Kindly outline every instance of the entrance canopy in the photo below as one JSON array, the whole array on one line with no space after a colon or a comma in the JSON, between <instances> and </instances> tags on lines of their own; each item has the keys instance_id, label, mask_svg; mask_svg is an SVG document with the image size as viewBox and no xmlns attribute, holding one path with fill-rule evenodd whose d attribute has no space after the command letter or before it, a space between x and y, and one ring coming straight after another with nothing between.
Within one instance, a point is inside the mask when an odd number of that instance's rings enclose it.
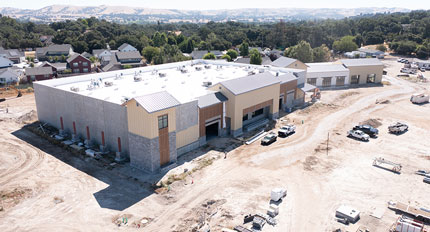
<instances>
[{"instance_id":1,"label":"entrance canopy","mask_svg":"<svg viewBox=\"0 0 430 232\"><path fill-rule=\"evenodd\" d=\"M303 92L309 92L314 90L315 88L316 90L316 86L306 83L304 83L304 86L300 88Z\"/></svg>"}]
</instances>

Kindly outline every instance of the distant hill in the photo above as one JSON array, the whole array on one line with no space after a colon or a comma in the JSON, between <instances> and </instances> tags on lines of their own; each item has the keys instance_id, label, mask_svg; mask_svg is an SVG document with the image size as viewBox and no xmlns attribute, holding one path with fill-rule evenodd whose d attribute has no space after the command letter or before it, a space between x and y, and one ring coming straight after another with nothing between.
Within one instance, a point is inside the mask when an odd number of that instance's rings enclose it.
<instances>
[{"instance_id":1,"label":"distant hill","mask_svg":"<svg viewBox=\"0 0 430 232\"><path fill-rule=\"evenodd\" d=\"M38 9L32 10L28 9L6 8L0 8L0 14L22 20L28 20L38 22L55 22L69 19L88 18L92 16L110 21L122 23L136 23L155 22L159 21L164 22L183 22L204 23L209 21L222 22L229 21L252 22L272 22L281 20L292 21L314 19L325 19L329 18L336 19L367 14L371 14L391 12L409 12L410 10L402 8L357 8L353 9L339 8L321 8L317 9L295 8L251 9L253 8L221 10L201 10L203 11L191 10L157 9L147 8L141 8L122 6L109 6L103 5L90 7L82 6L60 5L53 5Z\"/></svg>"}]
</instances>

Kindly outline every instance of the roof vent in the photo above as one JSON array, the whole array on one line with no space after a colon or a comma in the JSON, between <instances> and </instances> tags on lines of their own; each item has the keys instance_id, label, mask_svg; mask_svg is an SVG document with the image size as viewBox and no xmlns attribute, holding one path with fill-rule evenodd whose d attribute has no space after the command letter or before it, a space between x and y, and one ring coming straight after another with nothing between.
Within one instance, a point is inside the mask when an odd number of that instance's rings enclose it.
<instances>
[{"instance_id":1,"label":"roof vent","mask_svg":"<svg viewBox=\"0 0 430 232\"><path fill-rule=\"evenodd\" d=\"M202 67L198 66L194 68L198 71L201 71L202 69Z\"/></svg>"},{"instance_id":2,"label":"roof vent","mask_svg":"<svg viewBox=\"0 0 430 232\"><path fill-rule=\"evenodd\" d=\"M71 89L70 90L74 92L79 92L79 87L75 87L73 86L69 88Z\"/></svg>"},{"instance_id":3,"label":"roof vent","mask_svg":"<svg viewBox=\"0 0 430 232\"><path fill-rule=\"evenodd\" d=\"M181 84L185 84L187 82L183 81L182 80Z\"/></svg>"},{"instance_id":4,"label":"roof vent","mask_svg":"<svg viewBox=\"0 0 430 232\"><path fill-rule=\"evenodd\" d=\"M259 69L259 73L264 73L266 71L263 69Z\"/></svg>"},{"instance_id":5,"label":"roof vent","mask_svg":"<svg viewBox=\"0 0 430 232\"><path fill-rule=\"evenodd\" d=\"M212 85L212 82L208 81L209 82L203 82L203 86L208 87Z\"/></svg>"},{"instance_id":6,"label":"roof vent","mask_svg":"<svg viewBox=\"0 0 430 232\"><path fill-rule=\"evenodd\" d=\"M254 75L256 73L253 71L249 71L248 73L249 77L250 75Z\"/></svg>"},{"instance_id":7,"label":"roof vent","mask_svg":"<svg viewBox=\"0 0 430 232\"><path fill-rule=\"evenodd\" d=\"M105 87L109 87L113 86L113 82L109 81L106 81L105 83L104 81Z\"/></svg>"},{"instance_id":8,"label":"roof vent","mask_svg":"<svg viewBox=\"0 0 430 232\"><path fill-rule=\"evenodd\" d=\"M165 85L164 85L160 88L165 88L167 86Z\"/></svg>"},{"instance_id":9,"label":"roof vent","mask_svg":"<svg viewBox=\"0 0 430 232\"><path fill-rule=\"evenodd\" d=\"M206 69L210 69L212 67L210 65L206 65L204 66Z\"/></svg>"},{"instance_id":10,"label":"roof vent","mask_svg":"<svg viewBox=\"0 0 430 232\"><path fill-rule=\"evenodd\" d=\"M125 96L123 96L123 99L122 97L121 102L122 104L130 100L129 99L129 98Z\"/></svg>"},{"instance_id":11,"label":"roof vent","mask_svg":"<svg viewBox=\"0 0 430 232\"><path fill-rule=\"evenodd\" d=\"M168 75L165 73L159 73L159 77L166 77Z\"/></svg>"},{"instance_id":12,"label":"roof vent","mask_svg":"<svg viewBox=\"0 0 430 232\"><path fill-rule=\"evenodd\" d=\"M188 70L186 69L181 69L181 71L180 69L181 73L188 73Z\"/></svg>"}]
</instances>

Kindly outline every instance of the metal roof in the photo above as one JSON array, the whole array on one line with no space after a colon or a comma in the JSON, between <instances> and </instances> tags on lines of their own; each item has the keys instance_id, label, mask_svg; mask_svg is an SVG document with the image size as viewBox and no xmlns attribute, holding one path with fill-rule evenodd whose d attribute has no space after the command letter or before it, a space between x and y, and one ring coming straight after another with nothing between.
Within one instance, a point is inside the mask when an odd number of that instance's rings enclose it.
<instances>
[{"instance_id":1,"label":"metal roof","mask_svg":"<svg viewBox=\"0 0 430 232\"><path fill-rule=\"evenodd\" d=\"M298 79L294 74L290 73L286 73L284 74L279 76L278 78L280 79L281 83L281 84L296 80Z\"/></svg>"},{"instance_id":2,"label":"metal roof","mask_svg":"<svg viewBox=\"0 0 430 232\"><path fill-rule=\"evenodd\" d=\"M291 58L282 56L280 57L271 63L272 66L281 67L286 67L298 60Z\"/></svg>"},{"instance_id":3,"label":"metal roof","mask_svg":"<svg viewBox=\"0 0 430 232\"><path fill-rule=\"evenodd\" d=\"M376 65L374 66L380 65L382 66L383 64L379 59L375 58L364 58L362 59L345 59L339 60L347 67L365 66L367 66Z\"/></svg>"},{"instance_id":4,"label":"metal roof","mask_svg":"<svg viewBox=\"0 0 430 232\"><path fill-rule=\"evenodd\" d=\"M307 70L308 73L319 72L335 72L348 71L348 70L345 66L341 64L325 63L305 63L309 66Z\"/></svg>"},{"instance_id":5,"label":"metal roof","mask_svg":"<svg viewBox=\"0 0 430 232\"><path fill-rule=\"evenodd\" d=\"M220 92L217 92L202 96L198 98L198 106L199 108L203 108L219 103L224 102L228 100L228 98L221 93Z\"/></svg>"},{"instance_id":6,"label":"metal roof","mask_svg":"<svg viewBox=\"0 0 430 232\"><path fill-rule=\"evenodd\" d=\"M46 75L53 74L53 72L52 67L37 67L33 68L26 68L25 71L26 75L32 76L39 75Z\"/></svg>"},{"instance_id":7,"label":"metal roof","mask_svg":"<svg viewBox=\"0 0 430 232\"><path fill-rule=\"evenodd\" d=\"M180 105L180 103L171 95L166 91L161 91L163 92L159 92L147 95L136 97L134 98L138 104L144 108L148 113L152 113L166 109Z\"/></svg>"},{"instance_id":8,"label":"metal roof","mask_svg":"<svg viewBox=\"0 0 430 232\"><path fill-rule=\"evenodd\" d=\"M281 82L280 80L268 72L263 72L265 73L254 74L256 75L247 76L222 82L220 83L235 95L238 95L251 91L268 86Z\"/></svg>"}]
</instances>

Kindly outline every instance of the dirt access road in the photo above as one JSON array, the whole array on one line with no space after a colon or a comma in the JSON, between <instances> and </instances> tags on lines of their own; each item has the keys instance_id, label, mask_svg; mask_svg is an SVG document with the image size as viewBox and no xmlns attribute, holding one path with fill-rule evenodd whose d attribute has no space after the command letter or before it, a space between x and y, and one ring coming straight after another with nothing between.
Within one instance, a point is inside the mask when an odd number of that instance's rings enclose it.
<instances>
[{"instance_id":1,"label":"dirt access road","mask_svg":"<svg viewBox=\"0 0 430 232\"><path fill-rule=\"evenodd\" d=\"M272 145L264 147L256 143L246 146L241 146L229 152L226 159L217 151L208 151L209 155L220 155L211 165L170 186L170 191L159 194L152 193L143 174L139 174L137 170L129 171L127 165L109 170L90 159L76 157L61 149L47 143L26 130L20 130L22 123L18 118L34 109L34 100L31 96L8 101L11 118L6 120L4 111L0 112L1 125L0 130L0 191L6 195L3 200L4 210L0 212L0 231L49 231L62 229L68 231L190 231L199 222L209 225L212 231L241 224L244 215L250 213L263 213L267 210L271 188L282 186L288 190L287 198L280 205L280 214L277 218L279 224L274 227L266 225L262 231L329 231L338 228L353 230L360 225L365 225L373 231L386 231L399 215L385 208L388 200L396 200L419 206L430 206L430 200L427 196L430 186L423 183L421 178L413 174L415 170L428 168L430 161L430 151L427 139L430 135L429 105L418 106L410 104L409 99L411 93L428 89L429 85L387 77L390 86L330 91L323 91L321 102L306 109L297 111L282 118L277 126L287 121L297 124L297 133L287 138L280 138ZM346 131L356 124L369 119L381 123L379 137L366 143L346 138ZM358 223L346 227L334 221L334 210L341 204L351 205L362 212L362 218ZM372 159L379 156L403 164L402 174L398 175L372 166ZM387 133L387 126L396 121L409 123L410 129L407 133L397 136ZM209 147L195 151L203 153L212 148L220 151L226 139L212 141ZM396 76L397 62L387 60L389 76ZM119 227L112 222L120 216L126 216L130 223ZM370 213L383 210L383 217L379 219L373 218ZM328 155L325 149L328 132L330 136ZM174 169L179 172L192 161ZM387 105L374 103L388 98ZM148 222L144 228L137 228L143 222ZM137 178L129 178L130 173Z\"/></svg>"}]
</instances>

